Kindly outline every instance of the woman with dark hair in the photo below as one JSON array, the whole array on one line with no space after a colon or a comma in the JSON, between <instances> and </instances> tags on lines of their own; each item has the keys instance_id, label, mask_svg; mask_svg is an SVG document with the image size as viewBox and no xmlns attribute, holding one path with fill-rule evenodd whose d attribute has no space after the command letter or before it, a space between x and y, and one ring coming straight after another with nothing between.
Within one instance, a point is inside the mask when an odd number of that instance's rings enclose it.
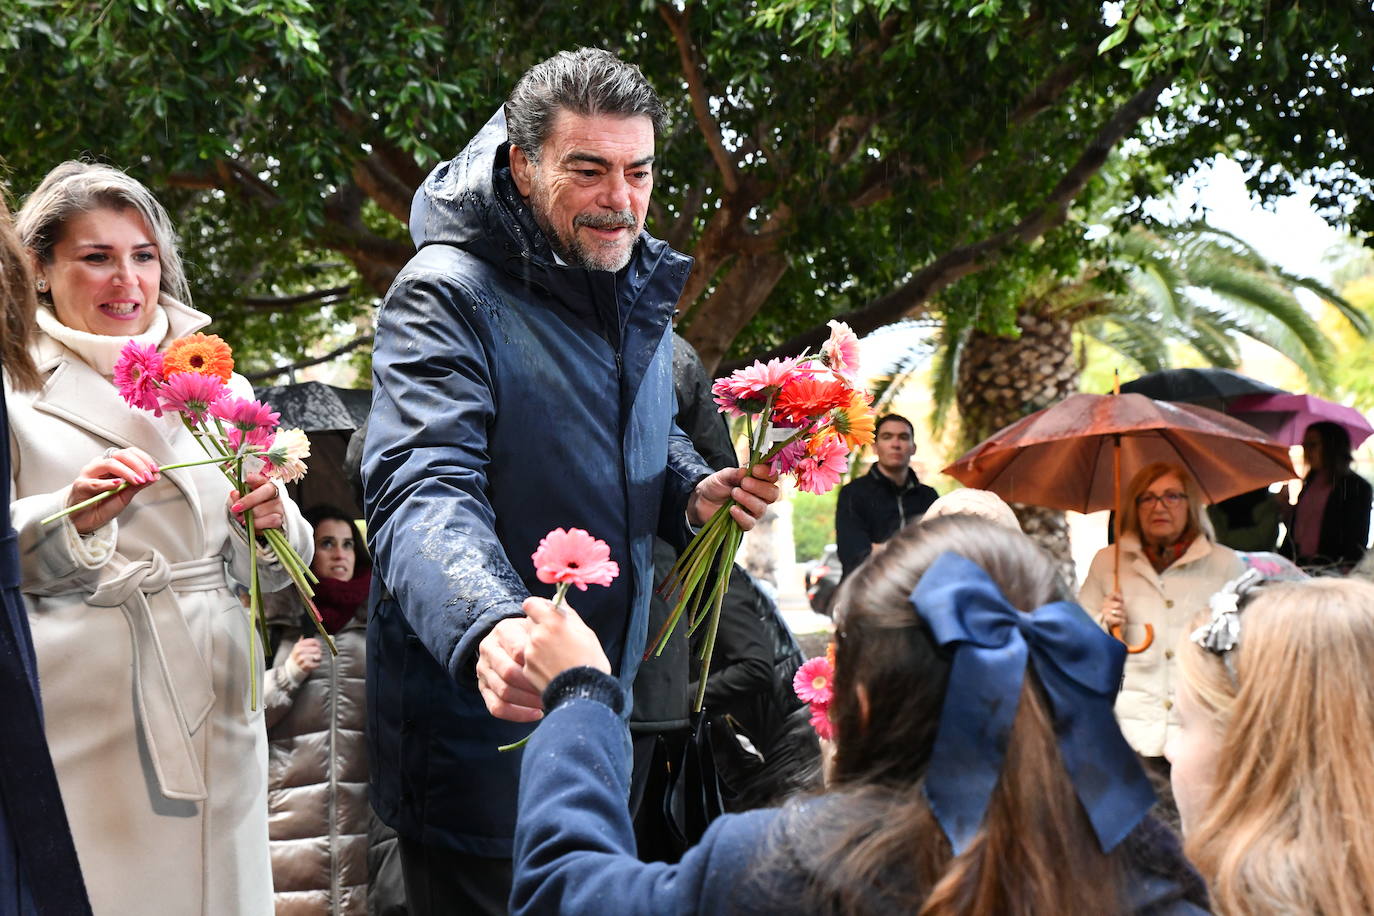
<instances>
[{"instance_id":1,"label":"woman with dark hair","mask_svg":"<svg viewBox=\"0 0 1374 916\"><path fill-rule=\"evenodd\" d=\"M1206 893L1170 834L1148 816L1154 797L1111 712L1125 650L1072 602L1052 559L1023 535L980 518L953 516L906 528L844 584L838 597L834 696L830 709L837 744L828 792L776 808L720 817L677 865L638 862L624 798L630 770L622 694L594 635L571 609L561 612L539 597L524 602L531 624L523 668L543 693L545 715L524 752L515 848L514 912L535 914L650 913L1201 913Z\"/></svg>"},{"instance_id":2,"label":"woman with dark hair","mask_svg":"<svg viewBox=\"0 0 1374 916\"><path fill-rule=\"evenodd\" d=\"M268 781L269 829L277 913L328 915L366 913L368 828L367 769L365 741L365 631L371 562L354 520L336 507L318 506L304 513L314 532L315 550L311 566L317 577L315 604L339 654L333 657L317 634L317 627L292 590L282 593L287 600L274 602L267 623L276 650L274 663L266 675L264 693L269 745Z\"/></svg>"},{"instance_id":3,"label":"woman with dark hair","mask_svg":"<svg viewBox=\"0 0 1374 916\"><path fill-rule=\"evenodd\" d=\"M1371 505L1374 494L1370 484L1351 468L1353 458L1349 433L1339 424L1322 421L1310 425L1304 433L1302 445L1308 471L1297 502L1290 510L1287 535L1280 552L1304 567L1335 567L1345 573L1361 560L1368 545Z\"/></svg>"}]
</instances>

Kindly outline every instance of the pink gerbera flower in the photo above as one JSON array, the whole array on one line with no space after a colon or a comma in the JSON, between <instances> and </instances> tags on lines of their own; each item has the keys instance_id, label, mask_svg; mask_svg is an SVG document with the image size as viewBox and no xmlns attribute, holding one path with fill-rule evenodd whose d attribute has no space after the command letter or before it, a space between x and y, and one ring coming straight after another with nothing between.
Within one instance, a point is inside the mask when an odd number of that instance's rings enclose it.
<instances>
[{"instance_id":1,"label":"pink gerbera flower","mask_svg":"<svg viewBox=\"0 0 1374 916\"><path fill-rule=\"evenodd\" d=\"M132 339L123 346L113 373L113 381L122 397L133 407L149 410L160 417L162 413L157 387L163 382L164 359L153 344L140 344Z\"/></svg>"},{"instance_id":2,"label":"pink gerbera flower","mask_svg":"<svg viewBox=\"0 0 1374 916\"><path fill-rule=\"evenodd\" d=\"M826 493L836 485L849 466L849 455L843 440L829 435L813 437L808 445L806 457L801 460L794 471L799 489L818 495Z\"/></svg>"},{"instance_id":3,"label":"pink gerbera flower","mask_svg":"<svg viewBox=\"0 0 1374 916\"><path fill-rule=\"evenodd\" d=\"M773 473L780 475L794 472L798 466L807 457L807 441L803 438L790 443L782 448L774 457L770 463L770 467Z\"/></svg>"},{"instance_id":4,"label":"pink gerbera flower","mask_svg":"<svg viewBox=\"0 0 1374 916\"><path fill-rule=\"evenodd\" d=\"M715 380L712 390L714 399L722 411L732 416L739 416L762 411L769 396L780 390L784 383L796 373L799 359L772 359L767 364L757 360L753 365L739 369L727 377Z\"/></svg>"},{"instance_id":5,"label":"pink gerbera flower","mask_svg":"<svg viewBox=\"0 0 1374 916\"><path fill-rule=\"evenodd\" d=\"M817 704L813 703L810 708L811 712L810 724L822 740L834 740L834 727L829 716L829 706L825 704Z\"/></svg>"},{"instance_id":6,"label":"pink gerbera flower","mask_svg":"<svg viewBox=\"0 0 1374 916\"><path fill-rule=\"evenodd\" d=\"M252 451L257 452L267 452L273 447L275 436L275 430L267 427L257 427L245 431L236 427L228 430L226 438L230 448L236 452Z\"/></svg>"},{"instance_id":7,"label":"pink gerbera flower","mask_svg":"<svg viewBox=\"0 0 1374 916\"><path fill-rule=\"evenodd\" d=\"M538 580L548 584L570 584L585 592L588 585L609 586L619 573L618 563L609 559L611 551L605 542L593 537L585 530L577 528L565 530L558 527L542 538L532 557Z\"/></svg>"},{"instance_id":8,"label":"pink gerbera flower","mask_svg":"<svg viewBox=\"0 0 1374 916\"><path fill-rule=\"evenodd\" d=\"M860 352L858 338L846 323L833 320L827 323L831 330L831 336L821 348L821 359L827 367L848 381L852 384L858 373Z\"/></svg>"},{"instance_id":9,"label":"pink gerbera flower","mask_svg":"<svg viewBox=\"0 0 1374 916\"><path fill-rule=\"evenodd\" d=\"M806 702L814 704L829 704L833 698L833 668L828 658L824 656L810 658L798 668L793 681L794 691L799 698Z\"/></svg>"},{"instance_id":10,"label":"pink gerbera flower","mask_svg":"<svg viewBox=\"0 0 1374 916\"><path fill-rule=\"evenodd\" d=\"M228 396L214 402L209 414L229 424L234 428L243 432L250 432L262 428L274 429L279 422L279 414L260 402L234 396Z\"/></svg>"},{"instance_id":11,"label":"pink gerbera flower","mask_svg":"<svg viewBox=\"0 0 1374 916\"><path fill-rule=\"evenodd\" d=\"M217 377L195 373L177 373L167 379L161 390L161 406L169 411L180 413L196 424L203 422L214 404L229 394L229 390Z\"/></svg>"}]
</instances>

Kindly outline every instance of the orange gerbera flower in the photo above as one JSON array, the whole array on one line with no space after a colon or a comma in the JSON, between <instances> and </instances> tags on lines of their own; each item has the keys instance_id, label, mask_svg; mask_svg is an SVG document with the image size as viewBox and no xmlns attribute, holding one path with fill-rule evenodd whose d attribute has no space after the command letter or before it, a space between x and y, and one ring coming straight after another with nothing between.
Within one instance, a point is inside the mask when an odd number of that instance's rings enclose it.
<instances>
[{"instance_id":1,"label":"orange gerbera flower","mask_svg":"<svg viewBox=\"0 0 1374 916\"><path fill-rule=\"evenodd\" d=\"M231 347L218 336L197 333L174 341L169 346L164 356L164 374L169 377L177 373L188 372L216 377L226 384L230 380L234 366Z\"/></svg>"},{"instance_id":2,"label":"orange gerbera flower","mask_svg":"<svg viewBox=\"0 0 1374 916\"><path fill-rule=\"evenodd\" d=\"M835 435L844 440L851 451L873 442L875 434L874 424L875 420L874 413L865 394L854 390L847 404L837 408L830 413L831 429Z\"/></svg>"}]
</instances>

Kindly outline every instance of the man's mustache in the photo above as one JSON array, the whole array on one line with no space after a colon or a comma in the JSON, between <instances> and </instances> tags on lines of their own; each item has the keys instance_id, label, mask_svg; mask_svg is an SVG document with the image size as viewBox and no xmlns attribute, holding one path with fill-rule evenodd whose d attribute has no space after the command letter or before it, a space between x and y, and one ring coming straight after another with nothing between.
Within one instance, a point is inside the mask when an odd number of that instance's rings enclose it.
<instances>
[{"instance_id":1,"label":"man's mustache","mask_svg":"<svg viewBox=\"0 0 1374 916\"><path fill-rule=\"evenodd\" d=\"M634 213L629 209L610 213L594 214L583 213L575 217L574 226L586 226L597 229L636 228L637 222Z\"/></svg>"}]
</instances>

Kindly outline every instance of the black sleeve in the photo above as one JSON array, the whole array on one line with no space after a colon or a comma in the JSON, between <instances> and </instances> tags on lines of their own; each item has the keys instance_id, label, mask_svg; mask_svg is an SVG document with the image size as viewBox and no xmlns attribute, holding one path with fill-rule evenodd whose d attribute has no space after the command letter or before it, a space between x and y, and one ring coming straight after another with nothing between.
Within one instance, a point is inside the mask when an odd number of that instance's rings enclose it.
<instances>
[{"instance_id":1,"label":"black sleeve","mask_svg":"<svg viewBox=\"0 0 1374 916\"><path fill-rule=\"evenodd\" d=\"M860 512L853 482L841 488L837 498L836 519L835 523L837 551L844 575L848 575L868 557L872 548L872 539Z\"/></svg>"}]
</instances>

